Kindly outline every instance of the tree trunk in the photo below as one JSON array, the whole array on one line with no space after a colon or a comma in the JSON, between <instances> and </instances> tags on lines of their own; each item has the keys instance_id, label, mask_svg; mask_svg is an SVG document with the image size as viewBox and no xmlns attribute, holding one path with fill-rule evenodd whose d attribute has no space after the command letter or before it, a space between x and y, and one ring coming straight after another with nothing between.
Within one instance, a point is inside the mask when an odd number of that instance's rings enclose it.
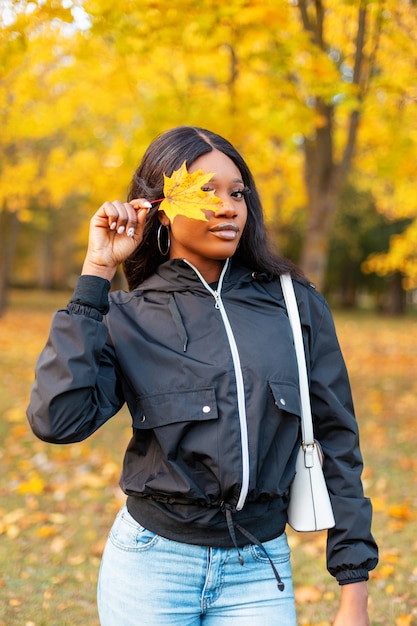
<instances>
[{"instance_id":1,"label":"tree trunk","mask_svg":"<svg viewBox=\"0 0 417 626\"><path fill-rule=\"evenodd\" d=\"M47 217L47 226L39 238L38 263L37 270L38 268L37 282L41 290L46 291L52 290L54 287L54 274L55 268L54 255L54 243L56 239L56 233L55 216L52 208L48 206L45 210L45 214Z\"/></svg>"},{"instance_id":2,"label":"tree trunk","mask_svg":"<svg viewBox=\"0 0 417 626\"><path fill-rule=\"evenodd\" d=\"M7 308L8 300L8 286L6 266L2 257L0 263L0 318L4 314Z\"/></svg>"},{"instance_id":3,"label":"tree trunk","mask_svg":"<svg viewBox=\"0 0 417 626\"><path fill-rule=\"evenodd\" d=\"M358 106L351 114L346 132L346 138L342 155L338 162L334 155L334 134L333 121L335 110L333 105L325 102L317 97L315 101L315 108L320 124L316 127L314 137L305 139L305 168L304 172L308 203L307 209L308 217L300 264L309 279L322 291L324 287L328 258L330 236L343 187L346 182L350 170L356 142L360 113L360 107L366 88L366 80L370 74L371 63L369 63L368 74L364 73L363 66L364 57L363 53L366 31L367 5L361 0L358 8L353 83L359 87ZM299 0L298 5L304 30L309 34L312 43L320 54L327 51L325 39L325 12L322 0L316 0L314 9L309 10L307 0Z\"/></svg>"},{"instance_id":4,"label":"tree trunk","mask_svg":"<svg viewBox=\"0 0 417 626\"><path fill-rule=\"evenodd\" d=\"M306 228L304 236L300 264L305 274L310 281L314 283L319 290L323 290L324 286L327 267L331 232L338 203L338 197L333 193L329 193L328 190L318 188L310 199L308 207L308 212Z\"/></svg>"},{"instance_id":5,"label":"tree trunk","mask_svg":"<svg viewBox=\"0 0 417 626\"><path fill-rule=\"evenodd\" d=\"M382 308L383 313L393 316L397 316L404 315L406 307L406 295L402 284L403 278L401 272L395 272L390 278L387 290L383 297Z\"/></svg>"},{"instance_id":6,"label":"tree trunk","mask_svg":"<svg viewBox=\"0 0 417 626\"><path fill-rule=\"evenodd\" d=\"M6 310L8 305L8 295L11 267L17 244L17 240L19 224L18 218L16 213L3 210L0 213L0 316L2 316Z\"/></svg>"},{"instance_id":7,"label":"tree trunk","mask_svg":"<svg viewBox=\"0 0 417 626\"><path fill-rule=\"evenodd\" d=\"M334 162L333 153L333 108L317 100L316 109L324 122L322 126L316 130L315 138L305 140L305 167L304 174L308 200L306 229L303 244L300 264L307 277L316 285L319 290L323 290L326 273L331 232L344 180L341 175L342 169Z\"/></svg>"}]
</instances>

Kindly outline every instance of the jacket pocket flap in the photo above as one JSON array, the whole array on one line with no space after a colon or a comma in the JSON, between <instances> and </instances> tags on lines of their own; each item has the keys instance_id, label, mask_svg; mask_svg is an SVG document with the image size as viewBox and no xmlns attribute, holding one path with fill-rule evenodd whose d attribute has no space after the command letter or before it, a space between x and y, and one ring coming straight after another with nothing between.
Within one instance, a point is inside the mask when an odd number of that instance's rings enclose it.
<instances>
[{"instance_id":1,"label":"jacket pocket flap","mask_svg":"<svg viewBox=\"0 0 417 626\"><path fill-rule=\"evenodd\" d=\"M217 406L214 388L202 388L195 390L187 390L142 396L138 400L138 404L133 424L135 428L150 429L177 423L212 420L218 418Z\"/></svg>"},{"instance_id":2,"label":"jacket pocket flap","mask_svg":"<svg viewBox=\"0 0 417 626\"><path fill-rule=\"evenodd\" d=\"M301 405L298 385L297 386L291 383L268 381L274 398L275 403L280 410L299 416L301 416Z\"/></svg>"}]
</instances>

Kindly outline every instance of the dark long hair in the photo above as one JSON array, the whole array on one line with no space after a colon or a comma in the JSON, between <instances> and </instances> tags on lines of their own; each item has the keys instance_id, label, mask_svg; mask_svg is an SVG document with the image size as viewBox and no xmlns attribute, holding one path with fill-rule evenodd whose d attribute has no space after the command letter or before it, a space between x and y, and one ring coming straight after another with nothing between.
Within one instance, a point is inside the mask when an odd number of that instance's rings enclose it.
<instances>
[{"instance_id":1,"label":"dark long hair","mask_svg":"<svg viewBox=\"0 0 417 626\"><path fill-rule=\"evenodd\" d=\"M227 140L212 132L198 127L180 126L164 133L155 139L147 149L140 164L134 174L130 187L127 200L143 197L150 201L163 197L163 175L171 176L174 170L178 170L185 160L188 168L199 157L216 149L228 156L235 164L240 171L244 185L249 190L245 197L247 208L247 221L240 242L234 258L253 271L265 273L275 276L288 272L294 275L302 273L290 261L277 255L272 251L267 237L261 203L252 174L243 158ZM146 278L152 274L161 263L167 260L158 250L157 241L157 230L160 224L158 217L159 202L150 211L146 220L142 242L133 253L124 263L124 271L130 290L134 289Z\"/></svg>"}]
</instances>

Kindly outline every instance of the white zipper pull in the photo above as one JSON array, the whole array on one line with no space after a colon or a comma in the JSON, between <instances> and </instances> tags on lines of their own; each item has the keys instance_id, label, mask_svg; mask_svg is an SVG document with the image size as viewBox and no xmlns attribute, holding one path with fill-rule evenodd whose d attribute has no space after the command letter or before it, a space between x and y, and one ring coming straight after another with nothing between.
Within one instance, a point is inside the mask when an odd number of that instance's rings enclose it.
<instances>
[{"instance_id":1,"label":"white zipper pull","mask_svg":"<svg viewBox=\"0 0 417 626\"><path fill-rule=\"evenodd\" d=\"M217 290L213 292L213 295L215 299L215 307L216 309L220 309L220 296Z\"/></svg>"}]
</instances>

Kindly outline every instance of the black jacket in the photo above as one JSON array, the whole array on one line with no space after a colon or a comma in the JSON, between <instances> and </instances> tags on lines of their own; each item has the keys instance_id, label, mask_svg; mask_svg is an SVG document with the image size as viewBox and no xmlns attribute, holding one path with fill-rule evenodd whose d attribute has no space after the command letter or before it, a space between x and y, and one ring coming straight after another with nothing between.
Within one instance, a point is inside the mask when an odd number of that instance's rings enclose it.
<instances>
[{"instance_id":1,"label":"black jacket","mask_svg":"<svg viewBox=\"0 0 417 626\"><path fill-rule=\"evenodd\" d=\"M127 403L132 417L133 435L126 451L121 481L131 514L148 529L175 540L229 548L231 541L224 513L225 506L233 511L234 520L263 542L279 535L285 529L289 487L294 475L295 458L300 441L300 404L296 361L291 331L279 280L253 274L245 268L226 263L218 286L209 286L186 261L176 260L163 263L156 273L133 292L111 292L107 311L108 282L94 277L81 277L68 309L55 313L48 341L39 359L27 417L36 435L47 442L62 443L80 441L95 431ZM328 534L328 569L342 583L365 580L377 561L377 550L370 531L371 504L363 495L361 480L362 464L348 378L326 301L306 281L296 280L295 287L302 323L309 374L315 436L320 440L325 456L325 472L337 524ZM238 534L239 546L248 542Z\"/></svg>"}]
</instances>

